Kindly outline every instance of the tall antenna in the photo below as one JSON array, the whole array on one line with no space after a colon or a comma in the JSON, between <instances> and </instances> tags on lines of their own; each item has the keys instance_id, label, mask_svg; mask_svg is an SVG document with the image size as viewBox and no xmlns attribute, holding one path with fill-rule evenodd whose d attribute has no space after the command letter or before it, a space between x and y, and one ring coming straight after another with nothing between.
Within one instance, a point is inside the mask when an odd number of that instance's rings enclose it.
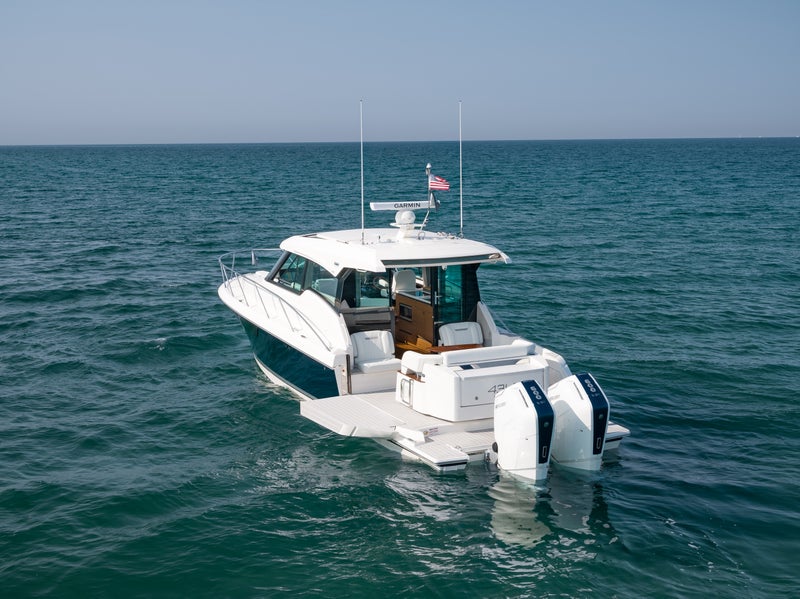
<instances>
[{"instance_id":1,"label":"tall antenna","mask_svg":"<svg viewBox=\"0 0 800 599\"><path fill-rule=\"evenodd\" d=\"M462 103L459 99L459 181L460 203L460 236L463 237L463 181L462 158Z\"/></svg>"},{"instance_id":2,"label":"tall antenna","mask_svg":"<svg viewBox=\"0 0 800 599\"><path fill-rule=\"evenodd\" d=\"M363 98L360 102L360 174L361 196L361 226L362 230L361 235L361 242L364 246L365 236L365 222L364 199L364 169L363 146Z\"/></svg>"}]
</instances>

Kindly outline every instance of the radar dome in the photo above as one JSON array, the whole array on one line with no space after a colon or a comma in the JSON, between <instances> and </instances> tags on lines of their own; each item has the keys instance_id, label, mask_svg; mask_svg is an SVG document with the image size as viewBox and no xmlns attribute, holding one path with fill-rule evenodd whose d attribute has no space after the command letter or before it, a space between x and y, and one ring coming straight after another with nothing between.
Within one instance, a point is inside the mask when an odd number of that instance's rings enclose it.
<instances>
[{"instance_id":1,"label":"radar dome","mask_svg":"<svg viewBox=\"0 0 800 599\"><path fill-rule=\"evenodd\" d=\"M411 210L401 210L396 213L395 219L395 223L399 225L409 225L415 223L415 213Z\"/></svg>"}]
</instances>

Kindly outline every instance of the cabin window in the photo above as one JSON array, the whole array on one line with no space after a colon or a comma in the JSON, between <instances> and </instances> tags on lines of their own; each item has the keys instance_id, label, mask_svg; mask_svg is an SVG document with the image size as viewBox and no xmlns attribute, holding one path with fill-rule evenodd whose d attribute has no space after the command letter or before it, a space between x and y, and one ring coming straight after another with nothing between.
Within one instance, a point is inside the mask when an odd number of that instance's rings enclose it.
<instances>
[{"instance_id":1,"label":"cabin window","mask_svg":"<svg viewBox=\"0 0 800 599\"><path fill-rule=\"evenodd\" d=\"M290 254L279 268L275 281L297 292L301 292L304 287L304 280L307 260L303 257L295 254Z\"/></svg>"},{"instance_id":2,"label":"cabin window","mask_svg":"<svg viewBox=\"0 0 800 599\"><path fill-rule=\"evenodd\" d=\"M308 270L311 283L311 288L332 304L336 302L339 280L323 267L315 263L309 261Z\"/></svg>"},{"instance_id":3,"label":"cabin window","mask_svg":"<svg viewBox=\"0 0 800 599\"><path fill-rule=\"evenodd\" d=\"M342 286L341 299L343 304L350 308L381 307L390 307L390 287L387 274L352 270L342 279Z\"/></svg>"},{"instance_id":4,"label":"cabin window","mask_svg":"<svg viewBox=\"0 0 800 599\"><path fill-rule=\"evenodd\" d=\"M311 288L332 304L334 304L337 297L339 280L323 267L301 256L294 254L288 254L278 268L277 273L274 277L274 281L299 293L307 289Z\"/></svg>"}]
</instances>

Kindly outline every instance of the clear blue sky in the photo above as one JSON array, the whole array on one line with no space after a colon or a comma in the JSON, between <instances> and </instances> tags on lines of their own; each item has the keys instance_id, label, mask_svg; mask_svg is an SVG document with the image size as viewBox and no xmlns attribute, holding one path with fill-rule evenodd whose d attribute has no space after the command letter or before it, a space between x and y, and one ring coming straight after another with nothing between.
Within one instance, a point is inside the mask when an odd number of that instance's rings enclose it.
<instances>
[{"instance_id":1,"label":"clear blue sky","mask_svg":"<svg viewBox=\"0 0 800 599\"><path fill-rule=\"evenodd\" d=\"M458 100L463 101L464 139L556 139L676 137L800 136L800 0L460 1L438 1L170 0L0 0L0 144L345 141L358 139L358 102L364 100L365 140L451 140L458 136Z\"/></svg>"}]
</instances>

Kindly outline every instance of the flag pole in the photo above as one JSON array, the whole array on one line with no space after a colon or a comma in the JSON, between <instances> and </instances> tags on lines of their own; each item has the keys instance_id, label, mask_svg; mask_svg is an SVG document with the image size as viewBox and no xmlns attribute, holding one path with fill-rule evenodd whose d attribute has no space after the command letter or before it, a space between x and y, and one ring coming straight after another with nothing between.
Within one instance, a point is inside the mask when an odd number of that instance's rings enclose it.
<instances>
[{"instance_id":1,"label":"flag pole","mask_svg":"<svg viewBox=\"0 0 800 599\"><path fill-rule=\"evenodd\" d=\"M433 194L433 190L431 188L431 169L432 167L430 163L427 163L426 168L427 189L428 201L428 207L430 208L431 205L435 205L435 198Z\"/></svg>"},{"instance_id":2,"label":"flag pole","mask_svg":"<svg viewBox=\"0 0 800 599\"><path fill-rule=\"evenodd\" d=\"M363 98L360 102L359 110L360 122L360 174L361 196L361 242L363 246L365 242L365 222L364 199L364 170L363 147Z\"/></svg>"},{"instance_id":3,"label":"flag pole","mask_svg":"<svg viewBox=\"0 0 800 599\"><path fill-rule=\"evenodd\" d=\"M459 181L460 203L460 236L463 237L463 185L462 162L462 103L459 99Z\"/></svg>"}]
</instances>

